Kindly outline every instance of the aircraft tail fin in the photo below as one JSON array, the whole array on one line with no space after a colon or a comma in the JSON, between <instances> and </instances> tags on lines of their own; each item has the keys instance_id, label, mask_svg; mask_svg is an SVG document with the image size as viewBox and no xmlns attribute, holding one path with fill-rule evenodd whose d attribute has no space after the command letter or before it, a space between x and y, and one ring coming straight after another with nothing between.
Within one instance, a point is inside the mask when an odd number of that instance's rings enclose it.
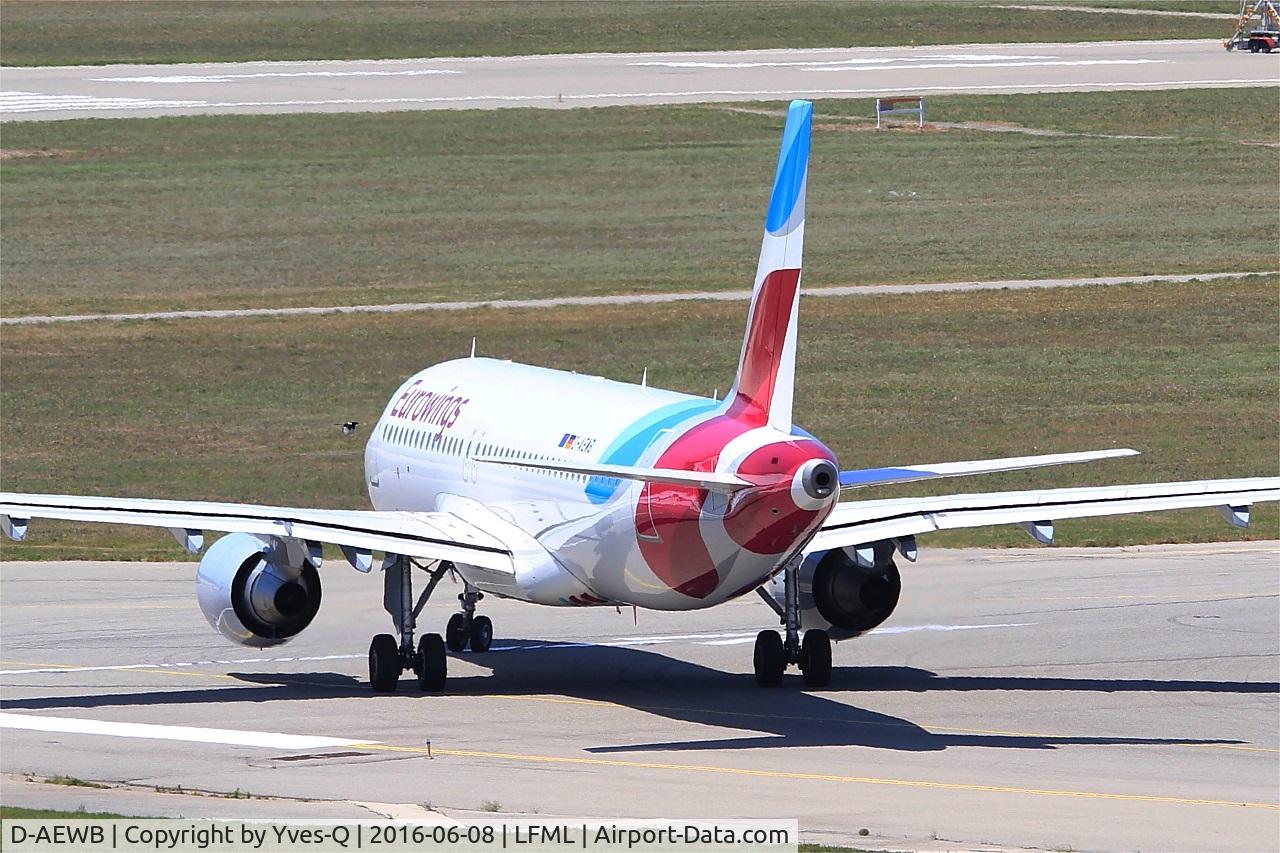
<instances>
[{"instance_id":1,"label":"aircraft tail fin","mask_svg":"<svg viewBox=\"0 0 1280 853\"><path fill-rule=\"evenodd\" d=\"M785 432L791 431L797 334L797 321L805 213L805 202L813 103L797 99L790 104L783 134L743 345L734 386L726 398L727 415L760 426L768 425Z\"/></svg>"}]
</instances>

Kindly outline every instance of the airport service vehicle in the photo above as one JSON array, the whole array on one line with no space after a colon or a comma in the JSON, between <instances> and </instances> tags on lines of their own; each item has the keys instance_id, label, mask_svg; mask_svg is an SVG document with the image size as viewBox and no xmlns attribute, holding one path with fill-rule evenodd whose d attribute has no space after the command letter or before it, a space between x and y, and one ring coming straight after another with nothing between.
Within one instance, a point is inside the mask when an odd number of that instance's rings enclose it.
<instances>
[{"instance_id":1,"label":"airport service vehicle","mask_svg":"<svg viewBox=\"0 0 1280 853\"><path fill-rule=\"evenodd\" d=\"M795 100L787 114L736 378L726 398L719 400L474 356L438 364L409 377L391 396L365 447L364 472L373 509L365 511L63 495L0 494L0 523L6 536L21 539L32 517L166 527L191 553L202 551L204 530L225 532L200 558L196 581L197 601L213 627L234 642L259 648L283 643L309 626L321 605L322 545L337 546L354 569L369 573L379 552L385 603L397 633L372 638L368 673L374 691L393 691L407 669L425 691L444 689L449 652L485 653L493 640L493 624L476 609L485 594L562 607L632 606L662 610L694 610L757 592L785 629L760 631L754 647L754 674L760 686L777 686L789 665L798 665L808 686L824 687L832 675L832 641L857 637L883 623L898 605L902 584L895 558L917 559L916 537L930 531L989 525L1021 525L1041 543L1051 542L1055 520L1192 507L1217 507L1234 526L1247 526L1251 503L1280 500L1280 477L840 501L840 495L891 484L1129 456L1137 451L1120 449L842 471L829 447L793 423L794 382L812 104ZM461 607L442 632L415 636L420 612L443 578L451 573L462 580ZM413 595L414 569L425 572L425 589Z\"/></svg>"},{"instance_id":2,"label":"airport service vehicle","mask_svg":"<svg viewBox=\"0 0 1280 853\"><path fill-rule=\"evenodd\" d=\"M1246 49L1253 53L1271 53L1280 43L1280 3L1275 0L1242 0L1240 13L1235 30L1230 38L1224 41L1224 46L1227 50ZM1262 24L1260 28L1250 27L1255 17L1259 18Z\"/></svg>"},{"instance_id":3,"label":"airport service vehicle","mask_svg":"<svg viewBox=\"0 0 1280 853\"><path fill-rule=\"evenodd\" d=\"M1268 53L1275 49L1280 41L1280 31L1272 30L1253 30L1248 33L1246 48L1253 53L1263 52Z\"/></svg>"}]
</instances>

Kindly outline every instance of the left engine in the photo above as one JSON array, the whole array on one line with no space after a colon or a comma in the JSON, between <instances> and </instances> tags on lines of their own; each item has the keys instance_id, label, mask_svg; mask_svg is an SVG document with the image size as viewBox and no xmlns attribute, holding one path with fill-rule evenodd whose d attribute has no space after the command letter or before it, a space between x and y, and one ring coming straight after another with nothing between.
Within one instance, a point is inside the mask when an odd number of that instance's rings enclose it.
<instances>
[{"instance_id":1,"label":"left engine","mask_svg":"<svg viewBox=\"0 0 1280 853\"><path fill-rule=\"evenodd\" d=\"M306 628L314 618L320 606L321 588L319 576L302 543L292 540L259 537L244 533L231 533L216 541L201 559L197 574L197 600L208 622L225 637L241 645L267 647L283 643Z\"/></svg>"}]
</instances>

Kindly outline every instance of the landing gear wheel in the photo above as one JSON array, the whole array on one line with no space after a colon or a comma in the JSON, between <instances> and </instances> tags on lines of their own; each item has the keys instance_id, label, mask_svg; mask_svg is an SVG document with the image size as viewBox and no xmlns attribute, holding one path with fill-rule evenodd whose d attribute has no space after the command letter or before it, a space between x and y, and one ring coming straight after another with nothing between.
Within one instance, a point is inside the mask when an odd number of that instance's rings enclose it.
<instances>
[{"instance_id":1,"label":"landing gear wheel","mask_svg":"<svg viewBox=\"0 0 1280 853\"><path fill-rule=\"evenodd\" d=\"M443 690L447 675L447 662L444 639L438 634L429 633L422 636L419 641L416 668L419 686L423 691L436 692Z\"/></svg>"},{"instance_id":2,"label":"landing gear wheel","mask_svg":"<svg viewBox=\"0 0 1280 853\"><path fill-rule=\"evenodd\" d=\"M776 687L781 683L786 666L786 655L782 639L777 630L764 630L757 635L754 651L754 671L757 684L762 687Z\"/></svg>"},{"instance_id":3,"label":"landing gear wheel","mask_svg":"<svg viewBox=\"0 0 1280 853\"><path fill-rule=\"evenodd\" d=\"M493 636L493 626L491 621L488 617L481 615L473 618L470 630L470 646L472 651L480 653L487 652L490 648Z\"/></svg>"},{"instance_id":4,"label":"landing gear wheel","mask_svg":"<svg viewBox=\"0 0 1280 853\"><path fill-rule=\"evenodd\" d=\"M445 640L448 650L455 653L460 652L468 646L469 634L465 613L454 613L449 619L445 632Z\"/></svg>"},{"instance_id":5,"label":"landing gear wheel","mask_svg":"<svg viewBox=\"0 0 1280 853\"><path fill-rule=\"evenodd\" d=\"M825 687L830 684L832 669L832 653L831 642L826 631L814 629L808 631L804 634L801 651L802 670L805 685L811 687Z\"/></svg>"},{"instance_id":6,"label":"landing gear wheel","mask_svg":"<svg viewBox=\"0 0 1280 853\"><path fill-rule=\"evenodd\" d=\"M369 679L374 692L387 693L395 691L402 671L402 665L399 646L395 638L387 633L374 636L369 649Z\"/></svg>"}]
</instances>

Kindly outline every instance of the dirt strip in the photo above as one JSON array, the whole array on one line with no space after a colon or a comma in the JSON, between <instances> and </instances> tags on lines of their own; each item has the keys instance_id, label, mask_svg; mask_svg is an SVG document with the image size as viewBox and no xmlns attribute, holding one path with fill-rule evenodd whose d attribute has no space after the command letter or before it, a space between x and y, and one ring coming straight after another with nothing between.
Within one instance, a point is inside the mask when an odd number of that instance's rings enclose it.
<instances>
[{"instance_id":1,"label":"dirt strip","mask_svg":"<svg viewBox=\"0 0 1280 853\"><path fill-rule=\"evenodd\" d=\"M539 309L572 306L655 304L689 301L747 301L752 294L749 290L714 291L543 298L514 300L489 300L355 305L191 310L138 313L20 316L0 318L0 325L34 325L81 322L195 319L364 313L399 313L433 311L457 311L477 309ZM1254 271L1169 275L1113 276L1070 279L1024 279L938 283L857 285L811 288L802 291L805 297L865 296L991 290L1010 290L1152 283L1164 281L1176 283L1240 278L1257 275L1274 275L1278 272Z\"/></svg>"}]
</instances>

